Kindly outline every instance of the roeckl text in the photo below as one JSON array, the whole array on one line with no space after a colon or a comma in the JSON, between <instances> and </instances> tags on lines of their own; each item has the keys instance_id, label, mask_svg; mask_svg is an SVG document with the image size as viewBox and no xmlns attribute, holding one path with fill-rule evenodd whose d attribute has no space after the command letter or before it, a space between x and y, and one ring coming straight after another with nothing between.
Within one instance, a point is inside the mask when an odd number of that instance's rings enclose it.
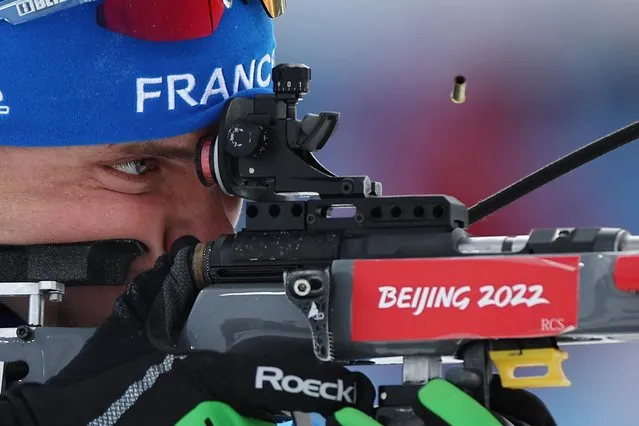
<instances>
[{"instance_id":1,"label":"roeckl text","mask_svg":"<svg viewBox=\"0 0 639 426\"><path fill-rule=\"evenodd\" d=\"M280 368L269 366L259 366L256 373L255 384L255 389L264 389L268 384L273 390L295 394L302 393L308 396L316 398L320 398L328 400L354 404L356 399L356 393L355 386L347 386L340 378L335 382L324 382L314 379L306 379L293 375L286 375Z\"/></svg>"},{"instance_id":2,"label":"roeckl text","mask_svg":"<svg viewBox=\"0 0 639 426\"><path fill-rule=\"evenodd\" d=\"M523 305L530 307L543 304L550 304L549 300L543 297L543 286L536 284L515 284L498 286L492 285L486 285L479 288L479 295L476 301L472 300L472 290L470 286L433 286L419 287L407 286L403 287L385 286L379 287L380 297L378 304L378 309L387 309L392 308L412 310L415 316L421 315L426 309L435 309L440 308L465 310L474 302L478 308L493 306L498 308L513 307Z\"/></svg>"}]
</instances>

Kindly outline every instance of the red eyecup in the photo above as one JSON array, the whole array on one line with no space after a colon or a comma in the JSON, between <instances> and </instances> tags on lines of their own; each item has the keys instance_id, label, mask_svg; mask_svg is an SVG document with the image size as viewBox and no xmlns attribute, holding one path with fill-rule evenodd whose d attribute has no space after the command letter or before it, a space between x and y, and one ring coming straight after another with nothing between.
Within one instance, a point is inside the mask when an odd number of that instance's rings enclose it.
<instances>
[{"instance_id":1,"label":"red eyecup","mask_svg":"<svg viewBox=\"0 0 639 426\"><path fill-rule=\"evenodd\" d=\"M212 137L207 136L202 138L199 140L196 148L195 159L196 173L201 183L205 186L209 187L217 184L214 174L214 172L211 168L211 163L214 146L214 141Z\"/></svg>"}]
</instances>

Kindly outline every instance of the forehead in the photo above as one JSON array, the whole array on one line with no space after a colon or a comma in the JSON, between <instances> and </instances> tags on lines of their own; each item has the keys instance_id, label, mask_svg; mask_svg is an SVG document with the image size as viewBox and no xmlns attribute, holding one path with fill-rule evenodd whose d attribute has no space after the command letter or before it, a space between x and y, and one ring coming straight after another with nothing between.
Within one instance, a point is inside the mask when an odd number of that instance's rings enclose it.
<instances>
[{"instance_id":1,"label":"forehead","mask_svg":"<svg viewBox=\"0 0 639 426\"><path fill-rule=\"evenodd\" d=\"M110 144L106 146L107 154L134 155L173 158L193 158L198 141L203 137L207 136L211 136L215 134L215 125L204 130L188 134L156 140L139 142L116 144Z\"/></svg>"},{"instance_id":2,"label":"forehead","mask_svg":"<svg viewBox=\"0 0 639 426\"><path fill-rule=\"evenodd\" d=\"M9 170L22 169L28 169L33 173L32 165L37 164L39 170L57 170L89 164L106 164L133 160L137 157L144 158L162 158L184 160L190 161L194 159L197 143L204 136L215 136L217 132L217 126L209 126L208 128L197 132L162 139L139 142L111 144L45 147L6 147L0 146L0 174L7 174Z\"/></svg>"},{"instance_id":3,"label":"forehead","mask_svg":"<svg viewBox=\"0 0 639 426\"><path fill-rule=\"evenodd\" d=\"M196 144L198 139L194 137L181 137L183 136L159 141L151 141L121 144L115 144L107 145L105 155L138 155L144 157L152 157L181 158L194 157Z\"/></svg>"}]
</instances>

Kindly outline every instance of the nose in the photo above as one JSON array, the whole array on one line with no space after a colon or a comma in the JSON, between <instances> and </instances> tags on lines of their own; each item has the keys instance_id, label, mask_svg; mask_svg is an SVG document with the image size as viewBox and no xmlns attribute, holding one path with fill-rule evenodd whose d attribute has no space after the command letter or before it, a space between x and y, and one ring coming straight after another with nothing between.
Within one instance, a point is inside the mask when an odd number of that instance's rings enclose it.
<instances>
[{"instance_id":1,"label":"nose","mask_svg":"<svg viewBox=\"0 0 639 426\"><path fill-rule=\"evenodd\" d=\"M147 254L136 259L131 266L130 278L147 269L152 268L158 257L171 251L172 244L182 236L192 236L201 241L207 241L214 240L223 234L233 234L235 224L239 215L242 199L225 196L217 186L205 187L200 183L194 170L192 169L176 171L166 178L160 195L154 201L154 214L143 226L144 237L140 240L146 245Z\"/></svg>"},{"instance_id":2,"label":"nose","mask_svg":"<svg viewBox=\"0 0 639 426\"><path fill-rule=\"evenodd\" d=\"M163 252L169 252L174 242L181 237L188 235L193 236L202 241L214 240L223 234L232 234L239 210L240 200L225 196L217 187L204 187L194 174L187 185L183 185L170 191L172 195L166 200L167 205L163 243Z\"/></svg>"}]
</instances>

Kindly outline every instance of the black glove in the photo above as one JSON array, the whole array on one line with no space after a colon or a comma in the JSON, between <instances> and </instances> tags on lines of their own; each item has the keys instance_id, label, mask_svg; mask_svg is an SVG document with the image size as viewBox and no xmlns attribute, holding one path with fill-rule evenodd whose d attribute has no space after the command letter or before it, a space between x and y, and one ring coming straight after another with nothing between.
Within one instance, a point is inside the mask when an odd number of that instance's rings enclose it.
<instances>
[{"instance_id":1,"label":"black glove","mask_svg":"<svg viewBox=\"0 0 639 426\"><path fill-rule=\"evenodd\" d=\"M281 359L207 352L183 355L159 351L150 343L145 330L145 324L154 300L167 305L166 315L180 315L194 299L197 291L190 277L190 260L194 246L194 240L182 240L184 247L158 259L155 268L140 275L118 300L113 313L96 332L76 357L60 374L43 384L23 384L13 388L0 398L0 422L3 426L20 425L67 426L148 425L201 425L224 426L264 423L248 421L243 423L242 418L256 418L270 422L283 411L316 412L328 416L344 407L355 407L367 413L371 413L374 396L373 386L365 376L335 365L303 364L289 358L283 349ZM171 324L180 323L173 318Z\"/></svg>"}]
</instances>

